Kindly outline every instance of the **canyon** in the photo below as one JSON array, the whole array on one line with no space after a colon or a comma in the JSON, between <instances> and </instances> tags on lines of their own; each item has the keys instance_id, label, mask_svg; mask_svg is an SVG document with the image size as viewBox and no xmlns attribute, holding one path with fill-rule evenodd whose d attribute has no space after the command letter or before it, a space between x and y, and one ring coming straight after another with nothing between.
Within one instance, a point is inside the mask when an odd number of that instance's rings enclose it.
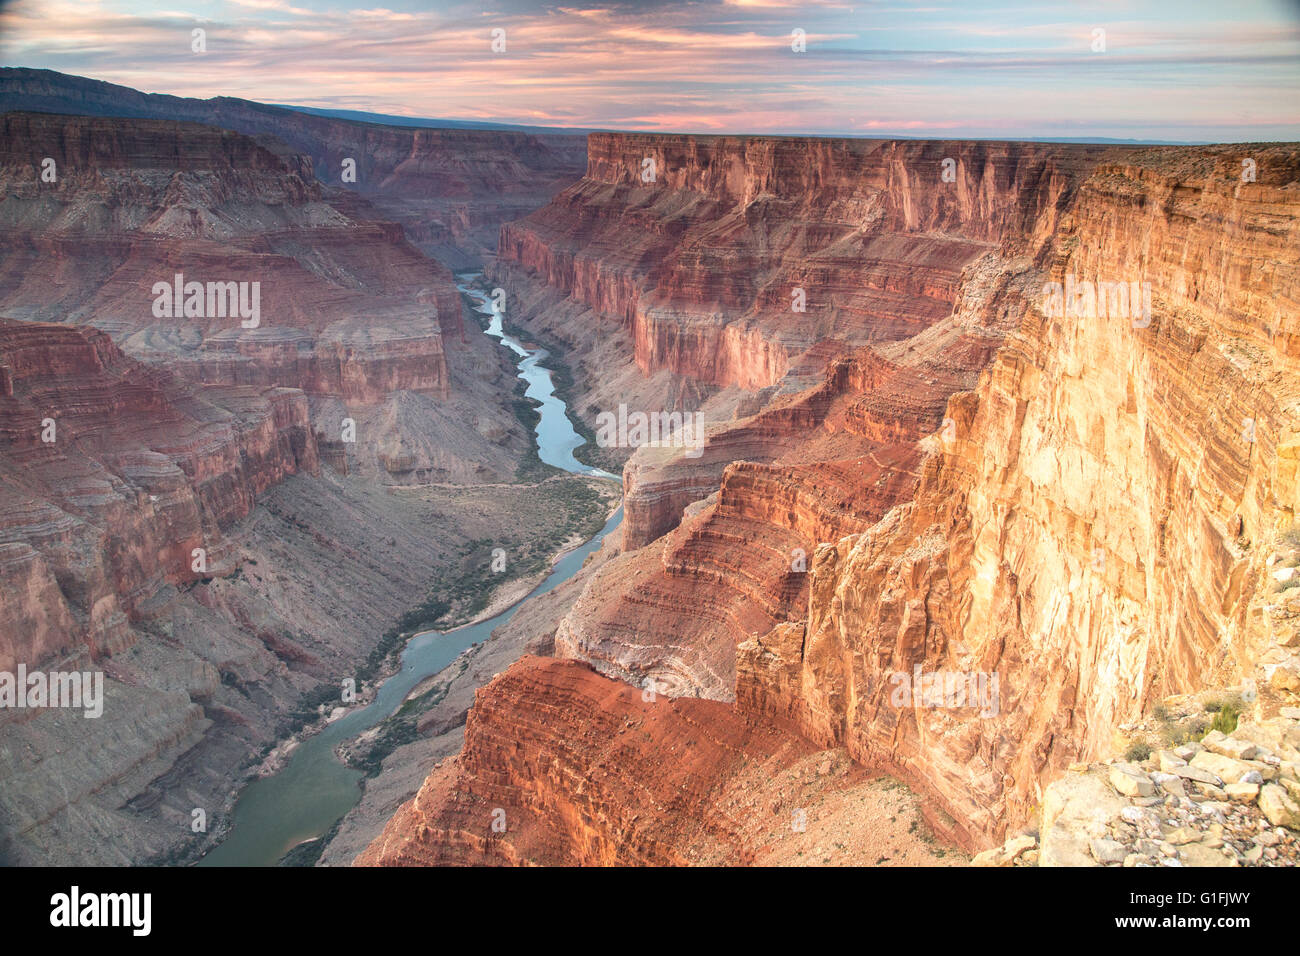
<instances>
[{"instance_id":1,"label":"canyon","mask_svg":"<svg viewBox=\"0 0 1300 956\"><path fill-rule=\"evenodd\" d=\"M1128 730L1213 689L1240 695L1243 741L1262 727L1289 748L1300 691L1298 464L1300 460L1300 148L1288 143L1185 147L433 129L364 123L239 100L164 97L41 70L0 69L0 433L0 668L103 669L107 685L103 721L32 710L0 717L0 858L10 862L192 862L218 840L239 786L273 770L303 725L327 716L340 684L423 628L471 618L428 608L484 578L493 547L546 558L608 507L588 476L559 474L536 459L528 410L509 360L479 329L456 287L470 269L505 293L502 321L524 343L549 350L564 399L591 441L578 456L622 476L624 519L571 575L409 694L397 747L376 747L393 724L348 747L378 767L361 804L311 857L329 865L954 864L1036 828L1076 782L1123 751ZM595 442L597 416L620 410L699 415L703 445L630 448ZM258 283L260 322L198 308L158 314L154 286L181 281ZM899 679L978 676L984 700L899 696ZM215 820L211 836L189 828L195 808Z\"/></svg>"},{"instance_id":2,"label":"canyon","mask_svg":"<svg viewBox=\"0 0 1300 956\"><path fill-rule=\"evenodd\" d=\"M1296 632L1278 613L1277 547L1295 526L1297 250L1300 150L1290 145L1139 147L668 136L592 133L587 176L530 217L505 225L490 275L510 292L514 322L569 345L584 418L618 406L703 412L710 437L699 458L663 448L637 450L626 466L623 550L594 568L553 633L555 655L578 665L520 663L478 692L461 753L434 772L358 862L683 862L702 846L697 830L731 833L724 809L704 798L686 808L648 787L701 773L690 749L607 725L609 711L636 726L625 701L627 684L667 696L680 720L712 701L709 722L741 754L772 727L902 779L922 796L933 831L969 851L993 845L1034 820L1046 786L1073 765L1112 756L1116 734L1167 698L1213 687L1239 688L1255 721L1296 703ZM996 708L897 701L894 677L921 672L996 675ZM1047 290L1101 283L1150 288L1151 310L1080 296L1057 310ZM529 717L567 698L585 716L556 742ZM741 863L755 858L729 835L718 857ZM491 827L492 801L508 818L504 832ZM1258 166L1258 178L1243 180L1243 158Z\"/></svg>"},{"instance_id":3,"label":"canyon","mask_svg":"<svg viewBox=\"0 0 1300 956\"><path fill-rule=\"evenodd\" d=\"M270 137L303 157L320 183L343 187L371 203L385 220L402 224L407 238L424 252L452 269L474 266L495 249L501 223L528 214L581 176L585 161L585 137L559 132L401 127L335 118L229 97L214 97L206 100L147 93L101 81L44 70L0 67L0 108L33 112L193 122L241 133L253 138Z\"/></svg>"},{"instance_id":4,"label":"canyon","mask_svg":"<svg viewBox=\"0 0 1300 956\"><path fill-rule=\"evenodd\" d=\"M450 271L363 196L317 179L313 157L270 135L218 128L210 103L181 120L11 111L0 114L0 399L6 411L0 460L4 632L0 669L97 669L106 675L105 716L75 721L54 710L7 711L0 722L0 859L10 862L117 863L190 860L221 835L228 803L276 743L317 718L319 699L337 699L345 677L363 685L368 653L372 665L417 624L415 609L488 579L489 541L522 556L555 547L589 520L586 482L528 465L533 446L511 363L467 320ZM430 130L429 150L459 162L474 195L519 193L525 208L538 188L529 139L468 130L451 147ZM260 293L260 323L200 308L159 315L153 289L179 274L187 281L253 283ZM50 95L73 101L93 82L44 73ZM495 234L502 210L519 208L494 200L478 207ZM8 69L0 80L0 105L9 110L18 97ZM470 231L446 232L441 239L478 255ZM106 112L132 99L102 84ZM382 138L384 127L340 124ZM267 126L293 111L267 108ZM226 107L255 114L258 103Z\"/></svg>"}]
</instances>

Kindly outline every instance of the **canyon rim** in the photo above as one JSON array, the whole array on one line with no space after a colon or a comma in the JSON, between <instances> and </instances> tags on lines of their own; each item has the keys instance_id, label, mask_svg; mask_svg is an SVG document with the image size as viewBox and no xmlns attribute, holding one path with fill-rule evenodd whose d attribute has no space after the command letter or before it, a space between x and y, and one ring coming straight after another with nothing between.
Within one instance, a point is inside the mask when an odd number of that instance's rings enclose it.
<instances>
[{"instance_id":1,"label":"canyon rim","mask_svg":"<svg viewBox=\"0 0 1300 956\"><path fill-rule=\"evenodd\" d=\"M462 866L828 866L944 870L954 886L992 894L969 869L1235 870L1292 867L1300 858L1300 102L1300 30L1293 15L1261 0L1229 19L1210 4L1113 6L895 7L734 3L307 6L246 1L181 13L120 1L20 0L0 10L0 258L0 861L12 867L160 867L210 875L258 866L379 868ZM1177 919L1250 923L1248 898L1189 895ZM58 885L66 927L84 897L95 921L109 912L85 881ZM1102 907L1105 919L1171 918L1146 896Z\"/></svg>"}]
</instances>

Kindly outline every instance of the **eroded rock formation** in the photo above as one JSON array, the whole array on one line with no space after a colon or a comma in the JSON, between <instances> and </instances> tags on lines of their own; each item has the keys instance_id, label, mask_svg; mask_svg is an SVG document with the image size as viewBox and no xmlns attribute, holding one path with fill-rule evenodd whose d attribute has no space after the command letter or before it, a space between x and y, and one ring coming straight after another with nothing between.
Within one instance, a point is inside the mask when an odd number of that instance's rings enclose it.
<instances>
[{"instance_id":1,"label":"eroded rock formation","mask_svg":"<svg viewBox=\"0 0 1300 956\"><path fill-rule=\"evenodd\" d=\"M449 388L444 339L461 338L460 307L449 273L408 246L395 225L351 219L330 203L300 156L285 155L227 130L174 123L12 113L0 117L0 186L5 193L0 212L8 237L0 274L0 304L13 317L41 321L72 321L104 327L135 357L167 362L197 381L285 386L372 404L395 390L423 391L445 398ZM242 283L235 296L208 293L208 283ZM183 275L181 293L159 297L155 284L173 284ZM41 180L45 159L53 160L54 183ZM184 286L202 284L197 300Z\"/></svg>"},{"instance_id":2,"label":"eroded rock formation","mask_svg":"<svg viewBox=\"0 0 1300 956\"><path fill-rule=\"evenodd\" d=\"M256 495L293 474L318 468L304 395L293 389L222 386L192 388L173 374L128 360L100 330L0 320L0 369L5 453L0 460L5 497L0 515L5 551L6 641L0 647L0 671L13 671L18 662L34 664L67 654L105 655L122 649L133 640L126 622L164 583L181 587L216 573L223 562L223 529L249 515ZM205 552L197 569L194 548Z\"/></svg>"},{"instance_id":3,"label":"eroded rock formation","mask_svg":"<svg viewBox=\"0 0 1300 956\"><path fill-rule=\"evenodd\" d=\"M106 678L102 719L70 720L54 709L6 711L0 731L0 859L10 862L136 863L202 842L185 821L197 805L216 823L251 754L280 735L299 696L349 674L469 542L495 536L510 516L439 499L436 483L510 480L531 440L511 409L514 370L490 340L462 326L460 299L447 269L424 255L362 199L316 181L310 160L270 138L171 121L8 113L0 117L0 224L6 240L0 254L0 498L0 669L95 669ZM259 284L257 327L208 308L157 310L154 283L171 283L179 272L185 281Z\"/></svg>"},{"instance_id":4,"label":"eroded rock formation","mask_svg":"<svg viewBox=\"0 0 1300 956\"><path fill-rule=\"evenodd\" d=\"M937 802L940 827L964 845L986 845L1027 819L1044 785L1072 761L1104 755L1114 728L1163 696L1256 677L1278 693L1259 697L1265 710L1285 698L1292 651L1270 632L1263 546L1295 524L1296 354L1300 150L1272 146L1130 149L1002 144L827 142L629 136L593 135L588 176L545 209L503 230L500 274L527 303L567 303L562 330L578 336L582 320L621 330L641 371L785 393L758 412L715 427L700 458L640 451L627 469L630 552L602 566L557 632L556 649L631 683L656 678L671 693L730 699L741 713L763 715L905 778ZM941 673L987 678L984 701L897 694L900 678ZM521 786L530 758L526 748L496 774ZM789 312L791 287L807 292L808 314ZM566 834L582 830L583 812L554 819ZM655 159L657 182L639 181L644 156ZM956 182L942 182L941 158L956 158ZM811 556L806 577L790 561L795 547ZM1242 156L1257 162L1258 179L1242 182ZM752 460L729 464L728 443ZM473 788L472 775L443 787Z\"/></svg>"},{"instance_id":5,"label":"eroded rock formation","mask_svg":"<svg viewBox=\"0 0 1300 956\"><path fill-rule=\"evenodd\" d=\"M1083 184L1045 275L1150 281L1154 300L1152 315L1044 316L1041 294L1022 298L1023 317L973 391L950 402L954 439L928 460L915 500L864 535L840 540L819 552L806 624L779 630L740 649L738 695L747 707L794 715L813 737L841 740L864 760L889 760L923 780L975 834L995 836L1026 817L1044 781L1072 761L1104 755L1112 728L1166 695L1252 678L1272 652L1260 608L1270 600L1271 582L1263 577L1263 547L1294 524L1297 493L1289 448L1295 443L1293 329L1297 284L1295 150L1256 150L1269 174L1258 183L1241 184L1239 149L1148 151L1126 163L1102 166ZM920 666L925 671L983 671L1000 676L1000 713L975 721L968 711L893 708L886 676Z\"/></svg>"},{"instance_id":6,"label":"eroded rock formation","mask_svg":"<svg viewBox=\"0 0 1300 956\"><path fill-rule=\"evenodd\" d=\"M342 187L372 201L387 219L403 224L411 241L452 268L471 265L496 248L500 224L533 211L580 176L585 158L584 136L504 130L436 129L379 125L311 114L230 97L216 97L205 100L146 93L100 81L43 70L5 67L0 70L0 110L25 110L53 113L188 121L222 128L255 137L273 137L308 158L307 167L322 183ZM349 159L356 177L344 181L344 163Z\"/></svg>"},{"instance_id":7,"label":"eroded rock formation","mask_svg":"<svg viewBox=\"0 0 1300 956\"><path fill-rule=\"evenodd\" d=\"M711 701L654 697L597 675L584 664L527 656L479 691L467 725L465 750L430 773L418 795L399 810L379 837L358 857L357 865L660 865L794 862L823 863L838 857L861 863L864 855L844 846L843 835L865 816L915 816L915 803L904 793L883 790L836 752L824 753L785 729ZM866 849L866 862L935 863L943 858L919 840L881 840Z\"/></svg>"}]
</instances>

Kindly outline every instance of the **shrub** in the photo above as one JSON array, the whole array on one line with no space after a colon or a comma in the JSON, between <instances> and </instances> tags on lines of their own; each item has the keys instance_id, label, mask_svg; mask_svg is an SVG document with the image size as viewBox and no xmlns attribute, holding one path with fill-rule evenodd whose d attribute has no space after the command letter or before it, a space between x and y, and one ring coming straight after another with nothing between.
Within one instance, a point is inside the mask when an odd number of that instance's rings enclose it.
<instances>
[{"instance_id":1,"label":"shrub","mask_svg":"<svg viewBox=\"0 0 1300 956\"><path fill-rule=\"evenodd\" d=\"M1145 761L1151 756L1151 747L1146 743L1142 741L1136 741L1130 745L1125 754L1125 759L1131 762L1138 763Z\"/></svg>"},{"instance_id":2,"label":"shrub","mask_svg":"<svg viewBox=\"0 0 1300 956\"><path fill-rule=\"evenodd\" d=\"M1217 730L1225 734L1230 734L1236 729L1240 713L1238 706L1232 703L1225 703L1216 715L1210 726L1210 730Z\"/></svg>"},{"instance_id":3,"label":"shrub","mask_svg":"<svg viewBox=\"0 0 1300 956\"><path fill-rule=\"evenodd\" d=\"M1198 741L1209 731L1203 720L1194 720L1186 724L1181 724L1174 721L1166 722L1162 727L1162 736L1166 747L1176 747L1189 742Z\"/></svg>"}]
</instances>

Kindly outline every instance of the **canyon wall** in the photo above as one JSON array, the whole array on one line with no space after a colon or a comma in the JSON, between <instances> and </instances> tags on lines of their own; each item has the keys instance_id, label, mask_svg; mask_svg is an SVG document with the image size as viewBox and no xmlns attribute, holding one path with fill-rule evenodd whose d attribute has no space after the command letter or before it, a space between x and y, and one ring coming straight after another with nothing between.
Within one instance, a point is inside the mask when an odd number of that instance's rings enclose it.
<instances>
[{"instance_id":1,"label":"canyon wall","mask_svg":"<svg viewBox=\"0 0 1300 956\"><path fill-rule=\"evenodd\" d=\"M1274 674L1294 671L1294 655L1272 645L1265 607L1274 591L1264 563L1278 535L1294 527L1295 505L1297 259L1297 150L1246 146L1264 172L1255 183L1240 181L1242 148L1150 150L1098 168L1083 185L1056 239L1043 279L1152 283L1152 312L1053 315L1035 281L1012 306L1024 316L972 393L953 397L951 441L939 443L913 501L867 533L826 544L816 556L807 618L740 647L738 697L745 708L793 716L813 738L840 740L863 760L890 762L937 794L974 839L986 839L1025 819L1040 798L1042 784L1071 762L1106 756L1113 731L1165 696L1255 679L1264 713L1288 700L1269 694ZM924 671L987 672L1001 679L997 714L893 706L889 675L919 666Z\"/></svg>"},{"instance_id":2,"label":"canyon wall","mask_svg":"<svg viewBox=\"0 0 1300 956\"><path fill-rule=\"evenodd\" d=\"M529 218L503 226L499 254L506 277L518 271L623 324L631 333L636 364L648 375L663 367L712 384L759 388L777 383L810 348L832 341L849 346L908 338L949 314L964 267L1013 237L1034 254L1053 232L1063 195L1072 181L1105 151L1097 146L1065 150L1044 145L667 136L603 133L590 136L587 176ZM956 182L943 182L945 159L952 161ZM655 181L642 180L649 163Z\"/></svg>"},{"instance_id":3,"label":"canyon wall","mask_svg":"<svg viewBox=\"0 0 1300 956\"><path fill-rule=\"evenodd\" d=\"M736 823L713 808L718 782L738 773L747 761L783 756L785 762L812 749L807 744L749 720L722 706L702 701L643 700L639 691L600 677L579 663L525 657L477 693L466 730L466 744L460 756L437 770L357 862L363 865L517 864L525 862L547 865L682 864L697 852L716 853L727 860L743 852ZM494 813L505 825L499 833L491 829ZM439 786L447 778L461 780L461 787ZM674 755L664 773L663 754Z\"/></svg>"},{"instance_id":4,"label":"canyon wall","mask_svg":"<svg viewBox=\"0 0 1300 956\"><path fill-rule=\"evenodd\" d=\"M461 301L447 267L426 257L362 198L317 182L310 160L277 141L189 123L11 112L0 119L0 403L5 411L0 456L1 669L88 669L104 673L103 717L89 720L54 709L5 709L0 725L0 861L124 863L194 854L210 836L190 830L191 811L204 808L215 833L251 756L285 733L300 698L353 674L381 637L471 545L516 524L510 515L455 500L437 484L511 481L532 440L513 410L514 368L494 342L463 325ZM171 284L179 272L186 282L258 283L260 320L253 328L201 295L193 308L158 309L154 283Z\"/></svg>"},{"instance_id":5,"label":"canyon wall","mask_svg":"<svg viewBox=\"0 0 1300 956\"><path fill-rule=\"evenodd\" d=\"M1289 146L1126 148L992 144L752 140L593 135L588 176L543 210L504 228L497 274L523 303L564 299L570 336L611 324L627 333L628 358L650 377L666 370L720 387L766 388L763 409L712 425L702 455L642 449L626 468L630 551L600 567L556 633L556 653L586 660L606 675L675 695L711 697L902 777L934 801L934 825L964 846L987 845L1030 818L1043 786L1071 762L1106 754L1116 728L1166 695L1255 679L1263 714L1288 701L1300 661L1271 635L1266 555L1295 519L1297 249L1300 152ZM939 702L902 680L939 672L985 682ZM492 764L491 780L523 787L531 757L526 746ZM442 800L478 785L471 766L435 785ZM591 824L589 809L550 818L564 840ZM466 735L491 734L496 712L487 699ZM808 313L789 312L791 286L806 290ZM656 183L640 181L645 156L655 159ZM1258 165L1257 179L1242 181L1243 157ZM942 181L944 158L954 158L955 182Z\"/></svg>"},{"instance_id":6,"label":"canyon wall","mask_svg":"<svg viewBox=\"0 0 1300 956\"><path fill-rule=\"evenodd\" d=\"M0 221L9 237L0 271L0 307L13 317L41 321L72 321L104 327L134 356L168 363L196 381L286 386L371 404L397 388L448 396L444 337L461 337L460 306L448 272L406 244L397 226L351 219L334 207L298 155L278 153L230 131L176 123L9 113L0 118ZM172 285L177 274L203 285L199 296L163 294L162 306L154 284ZM239 314L233 314L234 296L207 294L207 282L248 283ZM257 325L251 325L252 283L259 286ZM46 160L53 161L54 182L42 181Z\"/></svg>"},{"instance_id":7,"label":"canyon wall","mask_svg":"<svg viewBox=\"0 0 1300 956\"><path fill-rule=\"evenodd\" d=\"M439 763L418 793L359 857L356 865L634 865L817 864L829 862L878 865L949 864L952 860L921 837L895 836L847 846L843 837L864 819L891 815L920 827L918 807L904 792L853 767L840 751L822 752L789 730L714 702L649 696L598 675L582 664L527 656L479 691L466 728L466 746L460 754Z\"/></svg>"},{"instance_id":8,"label":"canyon wall","mask_svg":"<svg viewBox=\"0 0 1300 956\"><path fill-rule=\"evenodd\" d=\"M424 255L362 199L314 180L308 159L269 139L256 140L225 130L176 122L9 113L0 118L4 145L0 155L0 222L9 240L0 255L0 311L17 319L90 325L106 330L127 354L202 383L294 387L306 392L322 453L332 466L400 483L458 480L479 481L512 474L527 441L505 400L496 397L479 372L494 354L462 320L460 297L448 268ZM179 300L173 290L179 274L184 282ZM42 179L49 159L54 181ZM255 291L259 315L250 317Z\"/></svg>"},{"instance_id":9,"label":"canyon wall","mask_svg":"<svg viewBox=\"0 0 1300 956\"><path fill-rule=\"evenodd\" d=\"M495 249L501 223L532 212L581 175L585 158L585 139L582 135L507 130L399 127L340 119L227 97L202 100L154 94L46 70L4 68L0 70L0 109L196 122L259 137L273 137L308 158L308 168L323 183L342 187L373 202L385 218L403 224L410 241L452 268L471 267ZM356 179L343 182L344 160L353 160Z\"/></svg>"},{"instance_id":10,"label":"canyon wall","mask_svg":"<svg viewBox=\"0 0 1300 956\"><path fill-rule=\"evenodd\" d=\"M318 469L305 396L292 388L191 387L173 374L128 360L101 330L0 320L0 371L5 453L0 458L5 493L0 520L5 546L6 641L0 647L0 671L12 672L20 661L34 666L68 654L108 655L134 641L127 622L163 584L182 587L214 574L223 563L223 529L248 516L257 495L295 473ZM194 548L210 554L195 568Z\"/></svg>"},{"instance_id":11,"label":"canyon wall","mask_svg":"<svg viewBox=\"0 0 1300 956\"><path fill-rule=\"evenodd\" d=\"M666 370L720 387L769 388L759 411L712 425L699 455L643 448L625 468L625 556L605 569L557 632L558 651L592 661L601 671L635 683L658 680L667 692L730 700L735 696L735 646L805 612L808 564L819 543L863 531L914 494L923 455L919 441L939 429L949 395L973 386L1011 324L1000 301L1046 250L1079 180L1106 152L1099 148L1062 149L1024 144L961 144L669 137L598 133L591 138L588 176L545 209L503 229L504 275L551 286L629 329L638 365L648 376ZM642 332L653 324L707 321L722 337L696 341L679 353L649 347ZM764 367L762 375L735 374L714 363L738 327L747 331L731 369ZM716 490L718 496L678 525L684 507ZM640 181L642 156L655 161L656 183ZM805 293L807 312L791 310L790 288ZM944 159L953 159L957 182L943 182ZM619 269L635 283L608 278Z\"/></svg>"}]
</instances>

